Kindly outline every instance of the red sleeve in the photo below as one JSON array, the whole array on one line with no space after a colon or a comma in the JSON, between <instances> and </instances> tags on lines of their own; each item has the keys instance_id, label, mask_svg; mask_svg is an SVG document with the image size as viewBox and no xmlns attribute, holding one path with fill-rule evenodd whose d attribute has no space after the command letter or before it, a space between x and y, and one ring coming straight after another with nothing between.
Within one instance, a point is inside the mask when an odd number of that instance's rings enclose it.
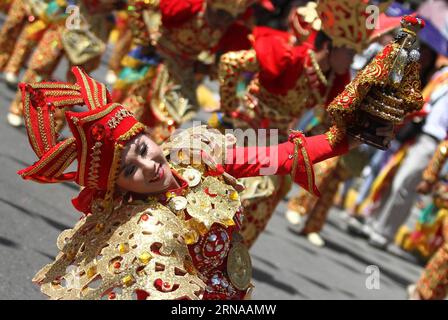
<instances>
[{"instance_id":1,"label":"red sleeve","mask_svg":"<svg viewBox=\"0 0 448 320\"><path fill-rule=\"evenodd\" d=\"M349 149L347 139L333 147L329 144L325 134L306 138L301 133L295 132L287 142L275 146L261 147L236 147L228 150L226 159L226 163L223 168L229 174L237 178L268 175L285 175L292 174L294 181L315 195L320 195L315 184L313 165L324 160L347 153Z\"/></svg>"}]
</instances>

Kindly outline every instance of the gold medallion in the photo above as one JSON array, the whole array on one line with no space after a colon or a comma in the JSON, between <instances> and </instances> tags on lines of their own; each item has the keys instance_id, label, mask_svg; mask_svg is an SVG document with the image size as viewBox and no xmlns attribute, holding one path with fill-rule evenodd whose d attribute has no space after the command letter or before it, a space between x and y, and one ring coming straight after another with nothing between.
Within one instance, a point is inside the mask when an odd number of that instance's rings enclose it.
<instances>
[{"instance_id":1,"label":"gold medallion","mask_svg":"<svg viewBox=\"0 0 448 320\"><path fill-rule=\"evenodd\" d=\"M252 276L252 268L251 259L248 250L244 244L237 242L233 244L228 256L227 267L227 271L229 278L231 282L237 289L241 290L245 290L249 287Z\"/></svg>"}]
</instances>

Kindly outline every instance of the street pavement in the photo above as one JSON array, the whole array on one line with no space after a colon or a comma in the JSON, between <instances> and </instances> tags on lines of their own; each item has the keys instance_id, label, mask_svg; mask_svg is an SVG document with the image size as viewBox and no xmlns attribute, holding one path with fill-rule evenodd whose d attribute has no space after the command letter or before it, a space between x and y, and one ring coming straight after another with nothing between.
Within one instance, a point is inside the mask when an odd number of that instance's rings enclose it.
<instances>
[{"instance_id":1,"label":"street pavement","mask_svg":"<svg viewBox=\"0 0 448 320\"><path fill-rule=\"evenodd\" d=\"M316 248L305 239L289 231L287 222L284 217L287 201L283 201L276 211L267 228L251 250L253 266L254 299L272 300L283 299L406 299L406 286L417 280L422 267L371 247L362 239L351 236L345 232L343 222L337 210L333 210L322 234L327 244L324 248ZM36 158L29 145L24 129L14 129L5 122L9 104L15 93L0 82L1 107L0 120L0 135L1 139L0 160L0 299L46 299L31 281L34 274L43 266L52 261L57 253L56 238L60 232L73 226L81 215L72 208L70 199L78 193L78 187L73 184L44 185L23 181L15 172L34 162ZM368 267L373 265L379 268L379 288L368 287L370 272ZM99 70L92 74L98 79L103 80L106 72L106 56ZM56 78L63 79L67 63L63 62L56 72Z\"/></svg>"}]
</instances>

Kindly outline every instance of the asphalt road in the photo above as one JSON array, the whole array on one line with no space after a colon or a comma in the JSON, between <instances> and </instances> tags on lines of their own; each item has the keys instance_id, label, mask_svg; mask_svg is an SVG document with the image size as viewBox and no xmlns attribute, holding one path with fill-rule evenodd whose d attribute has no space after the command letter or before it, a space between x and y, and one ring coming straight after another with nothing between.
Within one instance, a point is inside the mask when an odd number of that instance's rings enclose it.
<instances>
[{"instance_id":1,"label":"asphalt road","mask_svg":"<svg viewBox=\"0 0 448 320\"><path fill-rule=\"evenodd\" d=\"M327 244L325 248L316 248L306 240L288 231L287 223L283 216L286 202L284 201L277 209L266 231L251 250L253 261L253 277L255 288L253 298L270 300L283 299L406 299L406 286L418 278L421 267L384 252L370 247L364 240L348 235L344 230L342 221L334 209L322 234ZM0 160L0 299L44 299L38 288L31 283L32 276L44 265L52 261L57 252L56 239L60 232L74 225L80 216L71 206L70 200L79 189L73 184L51 185L41 185L24 181L15 172L27 166L36 160L27 140L24 130L10 127L6 121L7 110L14 93L1 82L0 87L1 106L0 119L0 135L1 139ZM372 265L378 266L380 274L379 288L368 289L366 283L368 276L366 268ZM107 64L103 63L100 69L93 74L99 79L104 79ZM61 80L65 72L66 64L62 63L56 74Z\"/></svg>"}]
</instances>

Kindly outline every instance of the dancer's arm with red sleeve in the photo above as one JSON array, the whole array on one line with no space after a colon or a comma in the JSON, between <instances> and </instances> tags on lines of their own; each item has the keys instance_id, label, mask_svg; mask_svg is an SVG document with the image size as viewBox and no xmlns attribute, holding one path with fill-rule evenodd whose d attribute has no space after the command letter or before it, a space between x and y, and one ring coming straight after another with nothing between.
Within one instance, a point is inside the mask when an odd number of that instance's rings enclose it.
<instances>
[{"instance_id":1,"label":"dancer's arm with red sleeve","mask_svg":"<svg viewBox=\"0 0 448 320\"><path fill-rule=\"evenodd\" d=\"M313 165L324 160L347 153L349 149L348 139L346 138L333 146L328 140L327 135L319 135L308 138L298 132L292 134L287 142L275 146L261 147L235 147L227 150L226 161L223 167L224 171L237 178L265 175L286 175L291 174L294 181L314 194L318 195L319 193L315 185Z\"/></svg>"}]
</instances>

